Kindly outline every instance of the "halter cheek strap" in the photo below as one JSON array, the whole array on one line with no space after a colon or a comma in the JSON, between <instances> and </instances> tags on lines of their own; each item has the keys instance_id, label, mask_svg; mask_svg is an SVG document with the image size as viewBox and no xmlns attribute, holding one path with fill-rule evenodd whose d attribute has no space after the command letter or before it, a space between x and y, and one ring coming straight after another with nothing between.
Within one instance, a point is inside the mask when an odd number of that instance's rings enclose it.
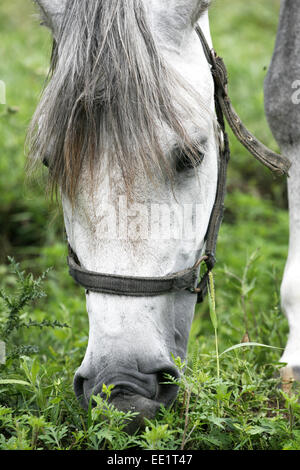
<instances>
[{"instance_id":1,"label":"halter cheek strap","mask_svg":"<svg viewBox=\"0 0 300 470\"><path fill-rule=\"evenodd\" d=\"M89 271L81 266L77 257L70 246L68 260L70 274L78 284L91 291L116 295L137 296L156 296L185 290L197 295L197 304L202 301L207 292L208 275L215 265L215 254L218 235L223 216L226 187L226 179L227 167L230 156L230 152L228 136L225 130L224 116L237 138L253 156L270 169L280 175L287 174L291 164L287 159L273 152L256 139L246 128L232 107L228 92L228 76L224 62L209 46L201 29L197 26L196 31L201 41L206 58L210 65L215 87L215 105L219 129L218 179L216 196L205 238L206 243L204 256L198 260L194 266L179 272L169 274L163 277L135 277L105 274ZM198 283L200 266L204 262L206 266L206 271Z\"/></svg>"}]
</instances>

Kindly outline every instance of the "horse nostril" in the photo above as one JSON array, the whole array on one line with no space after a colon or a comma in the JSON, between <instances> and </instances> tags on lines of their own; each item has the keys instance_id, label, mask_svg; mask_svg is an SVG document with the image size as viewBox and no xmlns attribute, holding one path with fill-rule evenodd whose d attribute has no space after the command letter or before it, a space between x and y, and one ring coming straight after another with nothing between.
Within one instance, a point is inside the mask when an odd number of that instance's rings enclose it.
<instances>
[{"instance_id":1,"label":"horse nostril","mask_svg":"<svg viewBox=\"0 0 300 470\"><path fill-rule=\"evenodd\" d=\"M88 409L90 399L92 395L101 394L102 388L102 383L115 384L110 397L110 401L118 403L119 401L124 403L132 396L143 398L148 405L153 401L153 407L159 407L159 403L167 407L171 406L176 398L178 390L178 386L175 380L179 378L179 373L175 367L167 365L147 373L143 373L132 370L127 371L122 370L117 375L115 372L106 377L95 376L89 379L79 371L76 372L74 379L74 392L82 407Z\"/></svg>"},{"instance_id":2,"label":"horse nostril","mask_svg":"<svg viewBox=\"0 0 300 470\"><path fill-rule=\"evenodd\" d=\"M84 380L85 380L80 374L76 373L74 379L73 386L75 394L77 398L83 407L86 408L87 406L86 401L84 395Z\"/></svg>"}]
</instances>

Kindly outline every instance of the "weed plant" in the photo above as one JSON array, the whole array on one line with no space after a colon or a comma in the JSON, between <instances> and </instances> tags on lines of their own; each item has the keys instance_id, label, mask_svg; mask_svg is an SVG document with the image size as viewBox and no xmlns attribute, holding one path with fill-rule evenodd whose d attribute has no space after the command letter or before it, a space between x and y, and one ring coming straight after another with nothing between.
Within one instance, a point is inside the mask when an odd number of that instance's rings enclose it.
<instances>
[{"instance_id":1,"label":"weed plant","mask_svg":"<svg viewBox=\"0 0 300 470\"><path fill-rule=\"evenodd\" d=\"M0 366L0 448L7 450L25 449L30 450L41 449L60 450L82 449L113 450L137 449L156 450L211 450L300 449L300 407L296 388L288 395L281 390L278 372L282 365L273 359L279 347L250 341L244 334L244 341L221 352L218 335L219 317L217 297L212 276L210 277L208 307L210 314L210 328L212 336L209 348L196 337L191 338L189 355L186 363L173 356L174 362L181 372L181 378L176 380L169 376L164 377L166 382L176 383L179 389L178 398L171 409L162 408L156 420L147 420L145 429L132 436L126 433L126 426L135 414L118 411L108 400L113 386L108 385L103 387L105 398L93 397L95 407L90 406L88 412L81 409L72 390L72 370L64 374L61 366L70 367L70 362L62 357L59 351L44 355L37 352L39 344L42 340L41 335L34 336L36 344L27 345L24 330L50 329L49 338L53 333L70 329L68 325L55 321L29 319L30 311L34 316L34 305L45 300L45 293L41 286L46 274L36 279L20 270L20 266L12 261L13 271L17 282L12 295L1 293L2 302L1 319L1 334L7 345L8 356L6 362ZM255 283L246 277L252 263L256 259L251 256L239 281ZM251 289L241 291L244 302L247 306ZM256 349L264 350L259 356Z\"/></svg>"}]
</instances>

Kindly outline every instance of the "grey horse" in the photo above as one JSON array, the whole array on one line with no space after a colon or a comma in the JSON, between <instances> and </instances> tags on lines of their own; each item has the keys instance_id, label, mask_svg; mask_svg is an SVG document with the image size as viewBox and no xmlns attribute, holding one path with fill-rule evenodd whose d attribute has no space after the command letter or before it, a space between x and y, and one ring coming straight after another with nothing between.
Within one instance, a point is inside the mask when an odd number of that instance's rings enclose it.
<instances>
[{"instance_id":1,"label":"grey horse","mask_svg":"<svg viewBox=\"0 0 300 470\"><path fill-rule=\"evenodd\" d=\"M282 151L290 160L292 164L288 181L288 193L290 224L289 252L281 287L281 296L282 306L288 320L290 330L287 344L281 360L286 366L281 370L284 381L300 380L300 247L300 104L299 95L300 81L300 0L282 0L277 38L273 56L265 82L265 105L266 113L270 127Z\"/></svg>"},{"instance_id":2,"label":"grey horse","mask_svg":"<svg viewBox=\"0 0 300 470\"><path fill-rule=\"evenodd\" d=\"M218 177L218 155L221 136L215 109L213 76L204 49L195 30L196 24L200 27L208 44L212 48L208 16L209 0L93 0L35 0L41 9L43 21L53 33L53 50L50 77L34 116L29 136L30 160L34 166L42 160L48 164L50 186L60 191L69 246L79 265L90 272L124 276L155 278L196 266L204 251L207 230L216 198ZM197 297L184 289L152 297L116 295L86 289L86 300L89 319L89 340L85 357L74 378L74 389L83 406L87 407L92 396L101 392L103 385L114 384L111 400L119 409L139 412L132 429L142 425L143 417L154 417L161 404L168 406L176 399L177 388L165 382L166 373L176 378L180 375L171 357L185 358L189 334ZM282 64L279 44L277 56L281 67L276 66L276 53L266 86L267 109L274 132L292 158L296 152L296 143L286 145L280 113L285 111L289 117L281 116L285 126L292 113L279 102L275 78L282 68L286 80L286 71ZM300 337L291 311L291 334L287 351L294 351L282 358L289 364L289 370L297 371L297 341ZM296 128L291 125L287 128L291 141L296 142ZM283 31L287 27L283 8ZM292 206L297 200L292 188ZM297 290L293 288L292 299L296 300ZM288 91L281 96L285 101ZM292 297L283 293L283 299Z\"/></svg>"}]
</instances>

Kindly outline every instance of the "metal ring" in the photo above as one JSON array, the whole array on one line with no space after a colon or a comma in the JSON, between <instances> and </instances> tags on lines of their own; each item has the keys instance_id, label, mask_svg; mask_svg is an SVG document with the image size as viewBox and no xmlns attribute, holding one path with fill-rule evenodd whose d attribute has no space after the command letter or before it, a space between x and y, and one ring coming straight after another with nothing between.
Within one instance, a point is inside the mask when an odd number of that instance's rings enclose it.
<instances>
[{"instance_id":1,"label":"metal ring","mask_svg":"<svg viewBox=\"0 0 300 470\"><path fill-rule=\"evenodd\" d=\"M197 261L193 267L195 269L199 267L202 263L203 262L208 260L210 258L206 255L203 256Z\"/></svg>"}]
</instances>

